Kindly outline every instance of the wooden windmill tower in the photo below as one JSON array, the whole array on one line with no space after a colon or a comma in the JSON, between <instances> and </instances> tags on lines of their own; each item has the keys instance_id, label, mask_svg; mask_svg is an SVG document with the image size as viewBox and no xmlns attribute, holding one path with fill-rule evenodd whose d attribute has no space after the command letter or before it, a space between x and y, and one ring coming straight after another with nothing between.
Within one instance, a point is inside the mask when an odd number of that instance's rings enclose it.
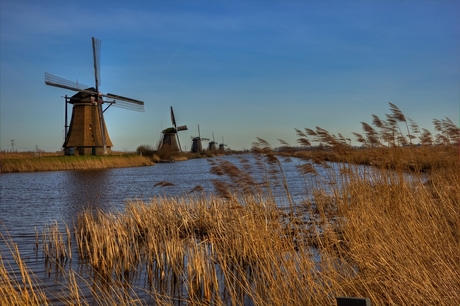
<instances>
[{"instance_id":1,"label":"wooden windmill tower","mask_svg":"<svg viewBox=\"0 0 460 306\"><path fill-rule=\"evenodd\" d=\"M209 139L207 138L201 138L200 133L200 129L198 124L198 137L193 137L192 135L192 141L191 152L194 153L199 153L203 151L202 146L202 141L209 141Z\"/></svg>"},{"instance_id":2,"label":"wooden windmill tower","mask_svg":"<svg viewBox=\"0 0 460 306\"><path fill-rule=\"evenodd\" d=\"M137 100L109 93L103 94L99 93L100 77L100 54L101 40L92 37L93 61L95 80L95 86L91 87L61 78L45 72L45 84L78 92L70 97L65 96L65 140L63 146L66 155L105 155L110 153L113 145L108 134L103 114L109 107L113 105L117 107L139 111L144 111L144 102ZM70 125L67 122L67 110L68 104L73 104ZM103 104L107 103L108 104L103 110ZM106 101L102 100L106 97Z\"/></svg>"},{"instance_id":3,"label":"wooden windmill tower","mask_svg":"<svg viewBox=\"0 0 460 306\"><path fill-rule=\"evenodd\" d=\"M173 126L162 131L162 137L159 143L158 150L160 152L168 152L166 153L180 152L181 148L179 139L178 134L179 131L188 130L187 125L177 126L172 106L171 105L170 110L171 121Z\"/></svg>"}]
</instances>

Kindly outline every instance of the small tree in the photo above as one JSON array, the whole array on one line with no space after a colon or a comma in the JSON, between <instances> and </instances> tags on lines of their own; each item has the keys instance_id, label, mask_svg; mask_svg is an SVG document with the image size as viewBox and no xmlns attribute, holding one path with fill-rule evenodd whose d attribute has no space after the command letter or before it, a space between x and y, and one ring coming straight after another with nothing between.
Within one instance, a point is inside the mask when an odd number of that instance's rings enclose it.
<instances>
[{"instance_id":1,"label":"small tree","mask_svg":"<svg viewBox=\"0 0 460 306\"><path fill-rule=\"evenodd\" d=\"M137 154L145 156L153 156L155 151L154 150L150 145L140 145L136 150Z\"/></svg>"}]
</instances>

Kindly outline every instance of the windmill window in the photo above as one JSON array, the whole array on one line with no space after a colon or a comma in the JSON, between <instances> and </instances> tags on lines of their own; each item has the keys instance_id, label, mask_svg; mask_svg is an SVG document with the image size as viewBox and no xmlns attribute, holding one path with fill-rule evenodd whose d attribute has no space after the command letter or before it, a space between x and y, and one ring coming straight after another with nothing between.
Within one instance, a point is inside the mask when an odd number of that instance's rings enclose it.
<instances>
[{"instance_id":1,"label":"windmill window","mask_svg":"<svg viewBox=\"0 0 460 306\"><path fill-rule=\"evenodd\" d=\"M92 124L89 124L89 128L91 131L92 127Z\"/></svg>"}]
</instances>

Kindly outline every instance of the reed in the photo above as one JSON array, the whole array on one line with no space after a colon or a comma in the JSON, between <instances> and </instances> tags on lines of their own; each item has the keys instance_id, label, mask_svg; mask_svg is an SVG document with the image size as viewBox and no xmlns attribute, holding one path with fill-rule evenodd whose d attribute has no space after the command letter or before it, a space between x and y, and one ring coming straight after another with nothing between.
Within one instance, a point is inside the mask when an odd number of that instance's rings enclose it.
<instances>
[{"instance_id":1,"label":"reed","mask_svg":"<svg viewBox=\"0 0 460 306\"><path fill-rule=\"evenodd\" d=\"M298 137L297 142L304 150L294 150L286 143L281 141L284 147L284 155L298 157L304 159L310 159L319 164L325 161L370 165L379 168L419 172L427 172L433 169L450 168L458 163L460 138L460 128L448 118L442 119L433 119L434 130L438 133L434 135L428 130L419 127L415 121L406 117L400 109L393 103L389 103L391 114L385 114L387 120L383 120L373 114L372 124L361 122L363 133L352 132L362 147L357 149L351 146L351 139L345 137L339 133L335 134L319 127L315 129L306 128L303 130L295 129ZM312 146L316 141L319 145L312 150ZM402 134L405 126L408 135ZM398 122L405 124L402 130ZM413 144L418 141L418 145Z\"/></svg>"},{"instance_id":2,"label":"reed","mask_svg":"<svg viewBox=\"0 0 460 306\"><path fill-rule=\"evenodd\" d=\"M9 255L0 252L0 305L48 305L48 299L43 289L39 287L40 281L30 272L21 256L18 247L7 234L2 234L0 231L0 239L9 251ZM17 269L12 269L13 265L17 266Z\"/></svg>"},{"instance_id":3,"label":"reed","mask_svg":"<svg viewBox=\"0 0 460 306\"><path fill-rule=\"evenodd\" d=\"M130 155L91 156L54 156L36 157L14 158L3 158L1 161L1 173L20 172L49 171L72 170L104 169L111 168L146 166L153 165L154 163L150 158L132 154Z\"/></svg>"}]
</instances>

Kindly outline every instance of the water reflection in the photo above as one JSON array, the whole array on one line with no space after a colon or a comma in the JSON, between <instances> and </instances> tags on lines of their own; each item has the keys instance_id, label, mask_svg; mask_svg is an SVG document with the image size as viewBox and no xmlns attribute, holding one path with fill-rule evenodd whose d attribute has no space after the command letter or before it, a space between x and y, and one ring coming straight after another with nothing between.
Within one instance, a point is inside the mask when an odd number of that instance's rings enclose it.
<instances>
[{"instance_id":1,"label":"water reflection","mask_svg":"<svg viewBox=\"0 0 460 306\"><path fill-rule=\"evenodd\" d=\"M63 178L62 185L61 200L62 206L61 213L61 217L66 220L71 219L77 214L85 208L101 209L105 211L111 209L111 204L113 201L110 196L110 190L118 187L111 182L110 169L106 169L102 170L71 171Z\"/></svg>"}]
</instances>

